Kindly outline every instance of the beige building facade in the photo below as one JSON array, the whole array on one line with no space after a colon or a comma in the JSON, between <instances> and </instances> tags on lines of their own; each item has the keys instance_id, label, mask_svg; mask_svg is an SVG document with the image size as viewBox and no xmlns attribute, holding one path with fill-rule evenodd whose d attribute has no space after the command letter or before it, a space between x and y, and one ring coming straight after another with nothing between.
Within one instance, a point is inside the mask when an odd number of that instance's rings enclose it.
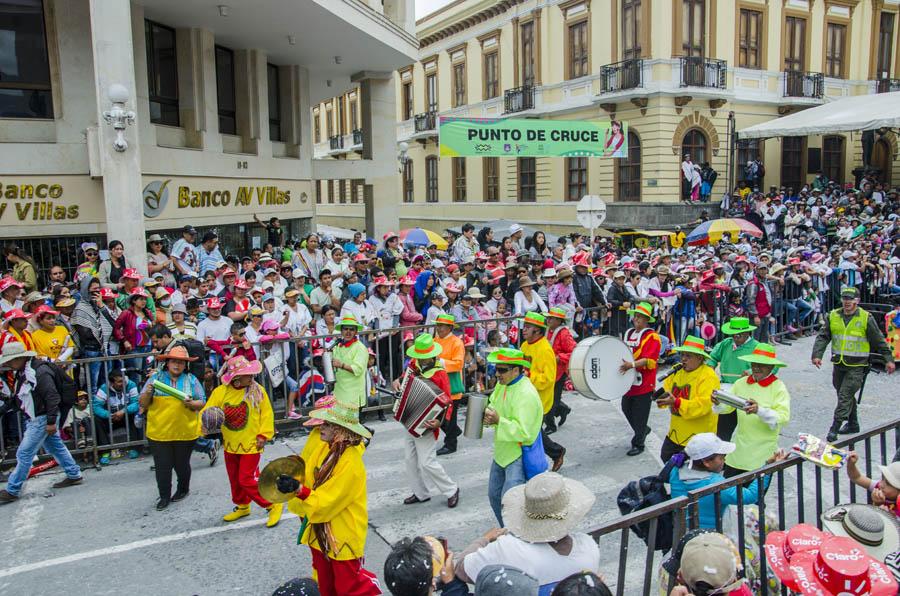
<instances>
[{"instance_id":1,"label":"beige building facade","mask_svg":"<svg viewBox=\"0 0 900 596\"><path fill-rule=\"evenodd\" d=\"M740 182L746 161L758 158L765 164L764 186L800 187L819 173L852 183L852 171L863 162L859 133L736 143L732 160L728 160L734 131L808 107L855 95L900 90L900 1L888 0L459 0L416 22L420 59L395 74L397 141L409 150L397 164L401 197L400 226L442 228L451 223L509 218L561 232L575 228L575 202L585 194L598 194L610 204L610 220L619 227L640 227L641 206L678 203L682 155L688 151L695 163L708 162L720 174L712 192L716 203L727 189L729 176ZM628 158L439 158L437 122L440 116L620 120L628 124ZM321 118L317 155L324 159L354 160L352 95L345 94L313 109L313 118ZM353 201L352 181L322 181L315 194L319 221L346 227L360 227L364 216L362 203ZM897 139L889 130L877 134L870 165L882 169L884 179L900 182Z\"/></svg>"},{"instance_id":2,"label":"beige building facade","mask_svg":"<svg viewBox=\"0 0 900 596\"><path fill-rule=\"evenodd\" d=\"M253 220L280 217L290 238L312 230L315 222L314 182L318 174L311 132L310 108L340 89L357 88L361 158L352 173L371 196L397 198L393 72L417 58L413 0L292 0L193 2L170 0L18 0L0 3L0 199L0 240L16 242L43 264L77 265L79 242L123 240L129 260L142 267L146 252L145 236L152 231L177 240L184 224L218 232L224 252L244 253L265 242L265 229ZM350 178L342 163L325 163L325 176ZM396 213L388 204L382 212Z\"/></svg>"}]
</instances>

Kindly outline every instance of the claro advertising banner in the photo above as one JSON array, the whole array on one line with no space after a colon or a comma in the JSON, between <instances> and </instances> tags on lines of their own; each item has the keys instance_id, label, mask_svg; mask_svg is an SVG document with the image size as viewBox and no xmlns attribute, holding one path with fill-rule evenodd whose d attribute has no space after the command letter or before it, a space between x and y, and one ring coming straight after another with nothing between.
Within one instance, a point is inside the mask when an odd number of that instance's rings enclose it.
<instances>
[{"instance_id":1,"label":"claro advertising banner","mask_svg":"<svg viewBox=\"0 0 900 596\"><path fill-rule=\"evenodd\" d=\"M440 157L627 157L627 123L619 121L594 121L519 119L498 119L441 117L439 123Z\"/></svg>"}]
</instances>

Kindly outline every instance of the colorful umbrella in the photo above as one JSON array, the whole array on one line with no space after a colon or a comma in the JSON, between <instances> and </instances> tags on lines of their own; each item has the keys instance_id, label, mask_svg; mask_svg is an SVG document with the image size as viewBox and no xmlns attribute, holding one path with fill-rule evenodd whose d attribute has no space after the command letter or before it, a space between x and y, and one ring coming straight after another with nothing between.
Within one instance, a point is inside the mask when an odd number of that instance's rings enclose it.
<instances>
[{"instance_id":1,"label":"colorful umbrella","mask_svg":"<svg viewBox=\"0 0 900 596\"><path fill-rule=\"evenodd\" d=\"M448 245L445 239L440 235L430 230L419 228L413 228L399 231L399 238L402 244L406 246L427 246L434 243L439 250L446 250Z\"/></svg>"},{"instance_id":2,"label":"colorful umbrella","mask_svg":"<svg viewBox=\"0 0 900 596\"><path fill-rule=\"evenodd\" d=\"M717 243L726 231L734 239L740 234L745 234L756 237L762 237L762 233L758 227L746 220L742 219L723 218L721 219L710 220L700 224L687 236L686 240L689 245L700 245L710 243Z\"/></svg>"}]
</instances>

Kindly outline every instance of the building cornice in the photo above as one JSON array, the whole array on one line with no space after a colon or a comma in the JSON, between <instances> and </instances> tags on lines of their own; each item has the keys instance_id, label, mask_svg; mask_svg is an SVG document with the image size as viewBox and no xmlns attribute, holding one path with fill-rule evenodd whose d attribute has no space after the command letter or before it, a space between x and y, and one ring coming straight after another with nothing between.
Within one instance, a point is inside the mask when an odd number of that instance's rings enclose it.
<instances>
[{"instance_id":1,"label":"building cornice","mask_svg":"<svg viewBox=\"0 0 900 596\"><path fill-rule=\"evenodd\" d=\"M436 42L446 38L506 12L510 9L525 2L525 0L501 0L488 7L437 30L420 38L419 43L420 50ZM451 6L458 4L454 3Z\"/></svg>"}]
</instances>

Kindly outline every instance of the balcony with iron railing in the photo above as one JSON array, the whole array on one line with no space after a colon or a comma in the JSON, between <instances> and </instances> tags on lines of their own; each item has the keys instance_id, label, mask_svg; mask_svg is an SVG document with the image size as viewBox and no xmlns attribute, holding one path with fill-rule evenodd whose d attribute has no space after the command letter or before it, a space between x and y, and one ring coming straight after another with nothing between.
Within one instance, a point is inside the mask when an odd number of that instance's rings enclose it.
<instances>
[{"instance_id":1,"label":"balcony with iron railing","mask_svg":"<svg viewBox=\"0 0 900 596\"><path fill-rule=\"evenodd\" d=\"M329 143L331 151L339 151L344 149L344 136L339 134L329 137Z\"/></svg>"},{"instance_id":2,"label":"balcony with iron railing","mask_svg":"<svg viewBox=\"0 0 900 596\"><path fill-rule=\"evenodd\" d=\"M434 110L414 115L414 127L415 133L425 133L435 131L437 118L436 117L437 112Z\"/></svg>"},{"instance_id":3,"label":"balcony with iron railing","mask_svg":"<svg viewBox=\"0 0 900 596\"><path fill-rule=\"evenodd\" d=\"M531 85L525 85L515 88L506 90L504 94L504 113L516 113L534 108L534 87Z\"/></svg>"},{"instance_id":4,"label":"balcony with iron railing","mask_svg":"<svg viewBox=\"0 0 900 596\"><path fill-rule=\"evenodd\" d=\"M601 68L601 93L610 93L624 91L643 87L643 59L630 59L611 64L605 65Z\"/></svg>"},{"instance_id":5,"label":"balcony with iron railing","mask_svg":"<svg viewBox=\"0 0 900 596\"><path fill-rule=\"evenodd\" d=\"M884 78L880 78L876 81L877 83L876 92L881 93L896 92L900 91L900 79Z\"/></svg>"},{"instance_id":6,"label":"balcony with iron railing","mask_svg":"<svg viewBox=\"0 0 900 596\"><path fill-rule=\"evenodd\" d=\"M784 97L820 99L824 96L824 77L823 73L786 70L784 73Z\"/></svg>"},{"instance_id":7,"label":"balcony with iron railing","mask_svg":"<svg viewBox=\"0 0 900 596\"><path fill-rule=\"evenodd\" d=\"M362 129L357 128L352 131L352 143L354 147L363 145L363 133Z\"/></svg>"},{"instance_id":8,"label":"balcony with iron railing","mask_svg":"<svg viewBox=\"0 0 900 596\"><path fill-rule=\"evenodd\" d=\"M680 87L699 87L719 89L726 89L727 62L723 60L713 59L702 57L680 57Z\"/></svg>"}]
</instances>

